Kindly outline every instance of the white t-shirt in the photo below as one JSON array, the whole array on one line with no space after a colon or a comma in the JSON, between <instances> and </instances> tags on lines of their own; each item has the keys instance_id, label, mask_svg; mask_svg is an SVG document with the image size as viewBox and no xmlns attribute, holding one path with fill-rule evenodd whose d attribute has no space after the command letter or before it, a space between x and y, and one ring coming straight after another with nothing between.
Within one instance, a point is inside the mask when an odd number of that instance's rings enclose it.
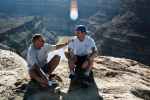
<instances>
[{"instance_id":1,"label":"white t-shirt","mask_svg":"<svg viewBox=\"0 0 150 100\"><path fill-rule=\"evenodd\" d=\"M43 47L39 49L35 48L32 44L28 49L27 56L27 60L29 68L30 68L35 64L40 65L38 66L42 67L47 63L47 59L49 51L55 50L56 49L55 46L45 43Z\"/></svg>"},{"instance_id":2,"label":"white t-shirt","mask_svg":"<svg viewBox=\"0 0 150 100\"><path fill-rule=\"evenodd\" d=\"M81 41L75 36L70 43L69 42L68 48L72 49L74 54L77 55L81 56L90 54L91 52L92 54L92 49L93 47L97 50L94 40L90 37L89 36L85 36L85 39L82 41Z\"/></svg>"}]
</instances>

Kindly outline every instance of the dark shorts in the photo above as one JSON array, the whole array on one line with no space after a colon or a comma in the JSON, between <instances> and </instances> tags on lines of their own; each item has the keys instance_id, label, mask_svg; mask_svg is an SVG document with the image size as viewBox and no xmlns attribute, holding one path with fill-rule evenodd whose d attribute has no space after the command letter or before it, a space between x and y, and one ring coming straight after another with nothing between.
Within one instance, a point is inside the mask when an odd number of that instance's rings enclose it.
<instances>
[{"instance_id":1,"label":"dark shorts","mask_svg":"<svg viewBox=\"0 0 150 100\"><path fill-rule=\"evenodd\" d=\"M86 61L88 56L87 55L81 56L76 55L77 61L74 63L78 66L82 66L82 64Z\"/></svg>"},{"instance_id":2,"label":"dark shorts","mask_svg":"<svg viewBox=\"0 0 150 100\"><path fill-rule=\"evenodd\" d=\"M42 67L40 68L46 73L48 73L48 64L46 64Z\"/></svg>"},{"instance_id":3,"label":"dark shorts","mask_svg":"<svg viewBox=\"0 0 150 100\"><path fill-rule=\"evenodd\" d=\"M76 65L75 69L75 73L79 75L80 76L82 76L87 69L84 69L81 67L83 63L87 60L88 60L87 56L88 57L87 55L83 56L80 56L76 55L76 59L77 58L75 63Z\"/></svg>"}]
</instances>

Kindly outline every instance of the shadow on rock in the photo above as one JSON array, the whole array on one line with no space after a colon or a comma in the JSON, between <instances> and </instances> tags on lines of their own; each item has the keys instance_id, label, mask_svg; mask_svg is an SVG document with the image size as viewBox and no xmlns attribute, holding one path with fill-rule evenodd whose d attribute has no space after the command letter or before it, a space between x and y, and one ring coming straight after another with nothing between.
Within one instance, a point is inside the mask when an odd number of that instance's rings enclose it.
<instances>
[{"instance_id":1,"label":"shadow on rock","mask_svg":"<svg viewBox=\"0 0 150 100\"><path fill-rule=\"evenodd\" d=\"M21 93L22 91L24 94L23 100L103 100L103 99L99 94L99 92L96 84L93 77L93 75L92 73L91 80L92 80L90 86L87 88L80 87L82 86L78 84L73 83L75 82L70 82L70 84L69 89L67 93L65 92L64 94L62 91L58 92L55 91L54 88L46 88L40 87L40 86L37 82L33 80L29 81L29 83L27 84L23 84L20 88L19 87L17 92Z\"/></svg>"},{"instance_id":2,"label":"shadow on rock","mask_svg":"<svg viewBox=\"0 0 150 100\"><path fill-rule=\"evenodd\" d=\"M32 80L31 80L28 85L26 91L24 95L24 99L22 100L60 100L60 95L56 93L55 94L54 88L46 88L40 87L40 86L36 81Z\"/></svg>"},{"instance_id":3,"label":"shadow on rock","mask_svg":"<svg viewBox=\"0 0 150 100\"><path fill-rule=\"evenodd\" d=\"M86 87L88 88L84 88L77 82L75 82L71 81L70 84L69 88L68 93L63 96L63 100L103 100L102 96L99 95L99 92L96 84L93 77L93 73L91 76L91 79L90 86Z\"/></svg>"},{"instance_id":4,"label":"shadow on rock","mask_svg":"<svg viewBox=\"0 0 150 100\"><path fill-rule=\"evenodd\" d=\"M150 90L138 89L134 89L130 91L132 92L131 93L137 97L141 98L145 100L150 100Z\"/></svg>"}]
</instances>

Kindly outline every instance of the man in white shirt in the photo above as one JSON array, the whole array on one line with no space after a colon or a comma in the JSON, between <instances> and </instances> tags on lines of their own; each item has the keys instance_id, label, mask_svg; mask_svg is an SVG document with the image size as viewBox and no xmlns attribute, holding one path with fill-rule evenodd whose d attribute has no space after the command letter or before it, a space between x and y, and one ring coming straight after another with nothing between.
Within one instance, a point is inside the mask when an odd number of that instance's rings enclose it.
<instances>
[{"instance_id":1,"label":"man in white shirt","mask_svg":"<svg viewBox=\"0 0 150 100\"><path fill-rule=\"evenodd\" d=\"M68 47L68 53L69 51L68 55L66 52L66 55L68 59L68 63L70 71L69 79L70 77L70 79L74 79L75 78L77 73L75 72L79 72L82 71L85 76L85 77L89 77L89 75L93 66L93 60L96 55L97 51L97 49L94 41L90 36L86 35L86 29L84 25L79 25L76 27L75 34L76 36L69 42Z\"/></svg>"},{"instance_id":2,"label":"man in white shirt","mask_svg":"<svg viewBox=\"0 0 150 100\"><path fill-rule=\"evenodd\" d=\"M43 36L39 34L35 34L32 38L32 43L28 49L27 56L27 60L29 69L29 73L32 80L33 79L40 83L40 85L44 87L48 86L49 80L49 78L51 74L57 66L58 65L60 60L60 56L59 55L55 55L48 63L47 61L48 53L51 51L62 48L63 47L67 45L68 43L61 44L57 45L53 45L45 43L44 37Z\"/></svg>"}]
</instances>

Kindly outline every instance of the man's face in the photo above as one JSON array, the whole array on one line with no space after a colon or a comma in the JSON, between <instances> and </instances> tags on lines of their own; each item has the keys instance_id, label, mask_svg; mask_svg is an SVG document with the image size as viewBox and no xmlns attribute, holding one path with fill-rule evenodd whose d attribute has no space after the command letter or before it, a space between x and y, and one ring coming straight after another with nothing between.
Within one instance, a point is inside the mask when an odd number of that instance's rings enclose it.
<instances>
[{"instance_id":1,"label":"man's face","mask_svg":"<svg viewBox=\"0 0 150 100\"><path fill-rule=\"evenodd\" d=\"M40 48L43 47L45 42L43 38L42 37L38 38L34 43L34 45L36 48Z\"/></svg>"},{"instance_id":2,"label":"man's face","mask_svg":"<svg viewBox=\"0 0 150 100\"><path fill-rule=\"evenodd\" d=\"M76 31L78 32L75 33L78 39L82 41L83 41L85 36L85 32Z\"/></svg>"}]
</instances>

